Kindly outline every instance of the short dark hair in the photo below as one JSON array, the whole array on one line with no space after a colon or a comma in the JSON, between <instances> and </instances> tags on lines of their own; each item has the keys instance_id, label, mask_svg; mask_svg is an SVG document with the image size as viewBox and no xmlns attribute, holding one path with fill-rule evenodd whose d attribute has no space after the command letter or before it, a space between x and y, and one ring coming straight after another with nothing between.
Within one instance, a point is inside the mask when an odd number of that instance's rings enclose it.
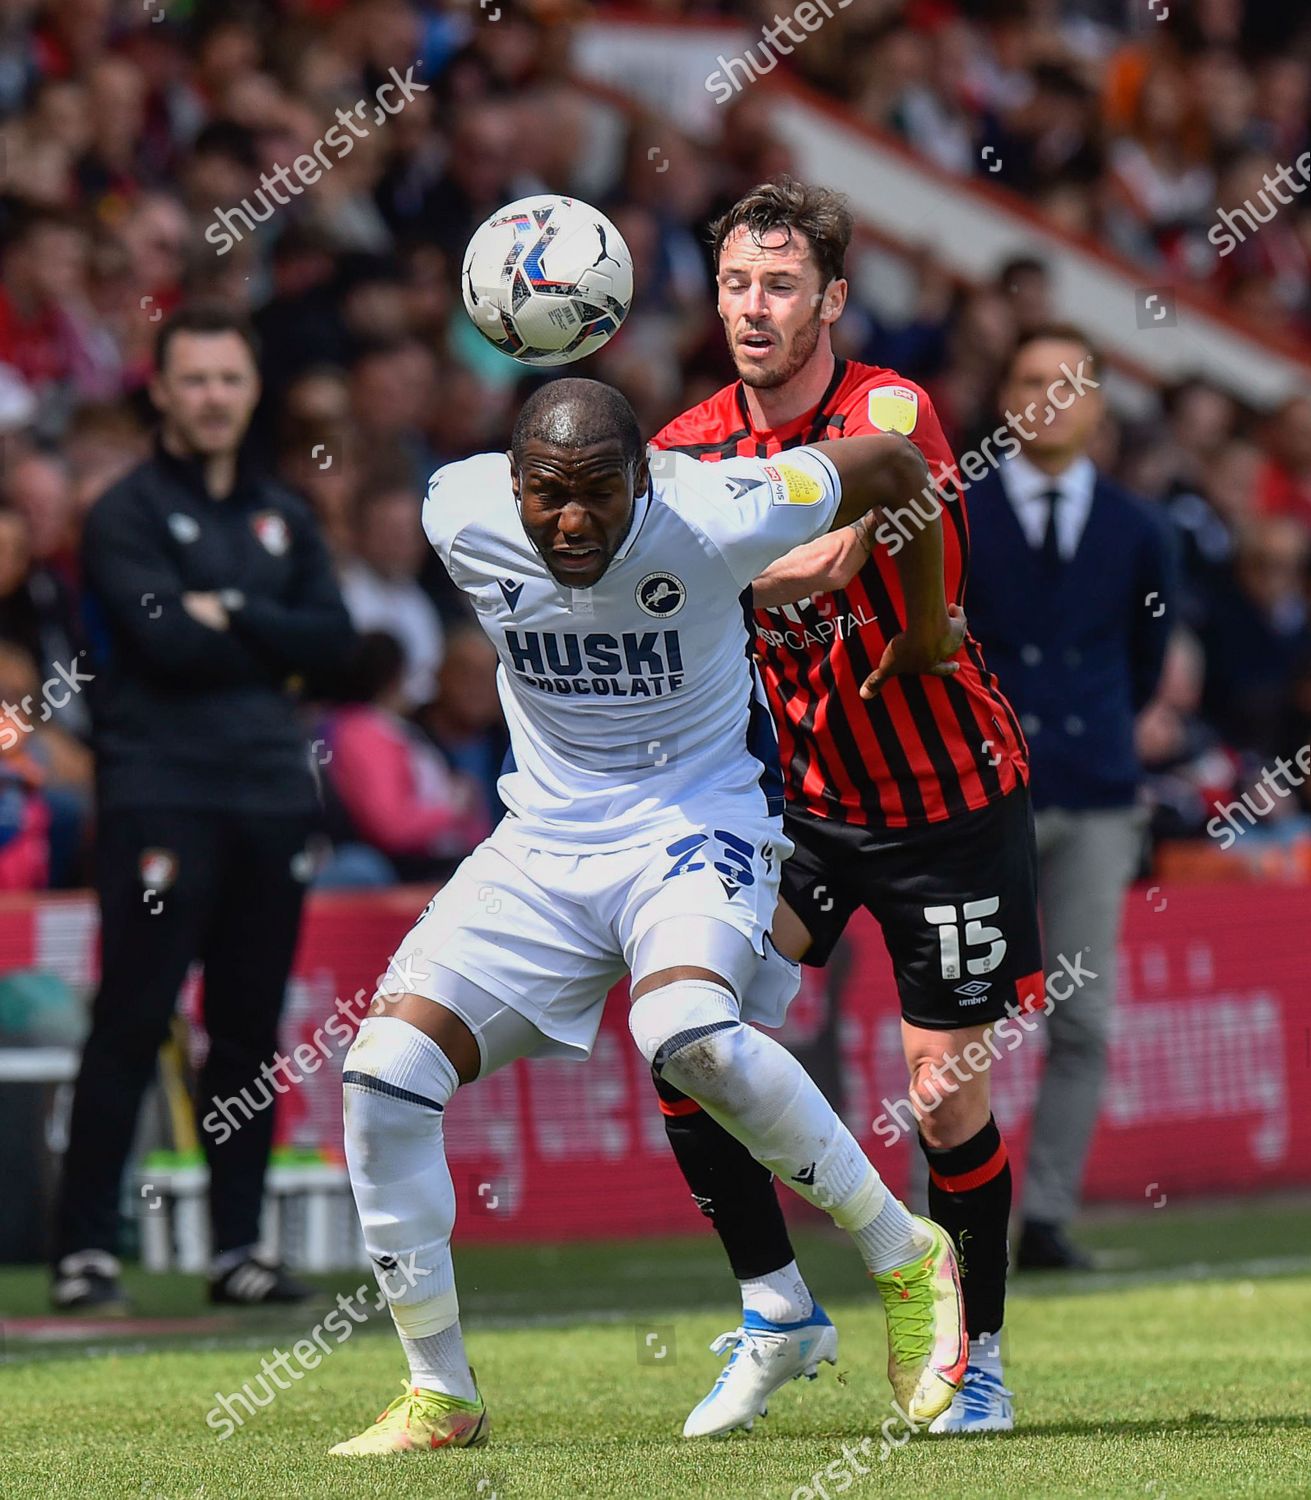
<instances>
[{"instance_id":1,"label":"short dark hair","mask_svg":"<svg viewBox=\"0 0 1311 1500\"><path fill-rule=\"evenodd\" d=\"M851 242L853 223L845 195L825 187L805 184L785 174L752 188L709 227L716 271L725 242L738 228L745 228L758 243L766 233L782 230L788 239L796 231L807 236L824 284L844 277L845 256Z\"/></svg>"},{"instance_id":2,"label":"short dark hair","mask_svg":"<svg viewBox=\"0 0 1311 1500\"><path fill-rule=\"evenodd\" d=\"M406 663L404 650L396 638L387 631L368 631L360 634L354 646L341 666L337 678L335 695L340 702L365 703L373 701L386 689L394 685L404 674Z\"/></svg>"},{"instance_id":3,"label":"short dark hair","mask_svg":"<svg viewBox=\"0 0 1311 1500\"><path fill-rule=\"evenodd\" d=\"M1031 344L1040 341L1054 341L1074 343L1084 346L1095 377L1101 369L1101 356L1098 348L1078 325L1067 322L1049 322L1034 326L1020 334L1012 347L1006 366L1006 374L1009 375L1020 352Z\"/></svg>"},{"instance_id":4,"label":"short dark hair","mask_svg":"<svg viewBox=\"0 0 1311 1500\"><path fill-rule=\"evenodd\" d=\"M7 248L14 248L25 244L46 232L74 233L87 236L88 232L87 225L77 213L66 209L41 207L22 211L16 215L8 240Z\"/></svg>"},{"instance_id":5,"label":"short dark hair","mask_svg":"<svg viewBox=\"0 0 1311 1500\"><path fill-rule=\"evenodd\" d=\"M244 341L257 365L260 357L260 347L258 337L252 325L244 315L229 306L216 303L195 303L182 306L164 321L157 337L155 352L155 369L164 369L170 343L179 333L206 334L234 333Z\"/></svg>"},{"instance_id":6,"label":"short dark hair","mask_svg":"<svg viewBox=\"0 0 1311 1500\"><path fill-rule=\"evenodd\" d=\"M1015 278L1022 275L1039 275L1045 277L1050 277L1050 269L1046 262L1036 256L1021 254L1010 258L1003 262L998 271L996 280L999 287L1006 291Z\"/></svg>"},{"instance_id":7,"label":"short dark hair","mask_svg":"<svg viewBox=\"0 0 1311 1500\"><path fill-rule=\"evenodd\" d=\"M583 448L615 439L620 443L625 460L636 464L645 456L645 445L636 415L625 395L609 385L589 379L568 377L553 380L535 390L525 401L514 423L510 446L515 462L522 462L524 445L533 440L568 449Z\"/></svg>"}]
</instances>

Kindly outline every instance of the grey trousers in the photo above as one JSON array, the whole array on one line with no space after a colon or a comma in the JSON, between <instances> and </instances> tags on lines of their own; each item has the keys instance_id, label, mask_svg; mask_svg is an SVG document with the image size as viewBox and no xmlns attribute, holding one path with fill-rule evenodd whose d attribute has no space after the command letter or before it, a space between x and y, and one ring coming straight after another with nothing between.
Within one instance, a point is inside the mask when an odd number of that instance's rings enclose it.
<instances>
[{"instance_id":1,"label":"grey trousers","mask_svg":"<svg viewBox=\"0 0 1311 1500\"><path fill-rule=\"evenodd\" d=\"M1092 973L1065 1000L1056 1000L1046 1021L1048 1050L1032 1121L1023 1206L1024 1218L1065 1225L1078 1209L1086 1157L1096 1121L1106 1071L1111 1017L1116 993L1117 955L1126 889L1136 870L1142 845L1144 814L1135 808L1094 811L1042 810L1035 815L1045 974L1060 970L1062 953L1073 962L1081 952L1083 972Z\"/></svg>"}]
</instances>

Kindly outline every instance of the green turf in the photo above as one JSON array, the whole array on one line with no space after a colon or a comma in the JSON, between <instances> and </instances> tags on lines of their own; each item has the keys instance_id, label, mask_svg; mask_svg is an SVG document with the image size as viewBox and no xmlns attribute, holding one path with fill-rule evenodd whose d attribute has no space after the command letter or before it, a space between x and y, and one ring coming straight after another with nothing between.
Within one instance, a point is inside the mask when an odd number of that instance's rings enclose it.
<instances>
[{"instance_id":1,"label":"green turf","mask_svg":"<svg viewBox=\"0 0 1311 1500\"><path fill-rule=\"evenodd\" d=\"M780 1392L755 1434L716 1444L686 1444L677 1436L685 1413L708 1387L717 1365L704 1346L728 1325L723 1267L707 1239L551 1250L456 1251L470 1349L492 1412L495 1433L487 1450L373 1464L326 1459L326 1446L363 1426L401 1386L396 1346L382 1325L364 1328L222 1442L205 1420L218 1392L231 1393L260 1375L260 1358L307 1335L329 1306L255 1321L238 1316L205 1347L154 1346L143 1352L30 1345L10 1326L0 1367L0 1496L467 1496L490 1500L554 1500L571 1496L788 1497L818 1474L828 1496L897 1490L927 1497L1121 1496L1165 1500L1188 1496L1290 1496L1311 1494L1311 1370L1305 1348L1311 1321L1311 1210L1283 1204L1203 1212L1174 1206L1098 1225L1086 1235L1120 1271L1092 1278L1017 1279L1008 1326L1008 1374L1019 1395L1020 1428L1011 1436L964 1440L915 1439L879 1460L879 1425L889 1416L882 1319L842 1240L810 1233L800 1236L801 1258L843 1334L839 1371ZM193 1281L134 1277L139 1312L152 1316L201 1312ZM0 1314L12 1318L43 1313L43 1283L32 1271L0 1272ZM865 1477L822 1472L868 1435ZM567 1322L525 1329L522 1319L541 1313ZM361 1280L352 1274L329 1284L347 1291Z\"/></svg>"}]
</instances>

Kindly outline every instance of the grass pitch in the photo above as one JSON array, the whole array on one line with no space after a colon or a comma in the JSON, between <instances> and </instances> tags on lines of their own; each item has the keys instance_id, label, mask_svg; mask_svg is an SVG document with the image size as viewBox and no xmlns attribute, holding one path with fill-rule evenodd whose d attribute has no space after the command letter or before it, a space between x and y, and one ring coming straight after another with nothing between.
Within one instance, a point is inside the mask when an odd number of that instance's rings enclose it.
<instances>
[{"instance_id":1,"label":"grass pitch","mask_svg":"<svg viewBox=\"0 0 1311 1500\"><path fill-rule=\"evenodd\" d=\"M35 1271L0 1271L0 1495L19 1497L469 1496L474 1500L559 1500L563 1497L786 1497L900 1491L938 1500L1070 1496L1176 1500L1189 1496L1304 1496L1311 1492L1311 1207L1250 1203L1229 1210L1170 1208L1094 1225L1085 1236L1113 1268L1087 1277L1018 1277L1012 1285L1006 1375L1017 1393L1018 1429L1011 1435L960 1440L917 1437L878 1460L880 1426L890 1415L882 1315L845 1237L799 1233L799 1260L841 1331L839 1370L779 1392L753 1434L715 1443L684 1443L680 1424L719 1368L705 1345L734 1321L733 1288L711 1236L639 1244L456 1252L467 1340L493 1419L488 1449L375 1462L327 1459L326 1447L363 1427L399 1389L404 1370L385 1316L363 1326L331 1354L222 1441L205 1418L217 1400L259 1377L262 1359L303 1339L364 1275L325 1279L322 1305L277 1315L210 1312L193 1278L129 1277L143 1319L203 1318L201 1325L129 1325L114 1337L89 1337L74 1324L45 1325L44 1278ZM825 1470L868 1435L864 1475Z\"/></svg>"}]
</instances>

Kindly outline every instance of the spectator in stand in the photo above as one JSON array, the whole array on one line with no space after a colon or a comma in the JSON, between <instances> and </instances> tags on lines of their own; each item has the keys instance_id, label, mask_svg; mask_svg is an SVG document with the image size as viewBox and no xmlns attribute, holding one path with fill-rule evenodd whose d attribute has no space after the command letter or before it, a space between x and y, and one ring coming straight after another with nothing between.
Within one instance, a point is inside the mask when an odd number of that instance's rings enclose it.
<instances>
[{"instance_id":1,"label":"spectator in stand","mask_svg":"<svg viewBox=\"0 0 1311 1500\"><path fill-rule=\"evenodd\" d=\"M416 339L403 337L365 348L351 367L351 409L360 432L363 453L399 455L405 459L413 484L424 490L437 459L425 434L425 424L433 407L442 399L438 391L436 358L432 351Z\"/></svg>"},{"instance_id":2,"label":"spectator in stand","mask_svg":"<svg viewBox=\"0 0 1311 1500\"><path fill-rule=\"evenodd\" d=\"M500 705L496 679L498 661L495 649L475 621L467 619L457 622L447 634L445 656L438 676L439 694L422 713L420 724L452 767L478 784L481 795L481 806L489 825L499 820L504 810L496 789L509 745Z\"/></svg>"},{"instance_id":3,"label":"spectator in stand","mask_svg":"<svg viewBox=\"0 0 1311 1500\"><path fill-rule=\"evenodd\" d=\"M472 101L456 110L445 173L424 196L409 225L445 252L449 262L457 266L462 263L464 249L475 228L497 208L543 187L541 183L523 174L519 123L514 105L507 98Z\"/></svg>"},{"instance_id":4,"label":"spectator in stand","mask_svg":"<svg viewBox=\"0 0 1311 1500\"><path fill-rule=\"evenodd\" d=\"M410 712L430 702L437 692L436 676L444 653L444 630L434 603L418 582L428 549L421 523L423 491L412 486L403 472L393 468L376 472L366 483L356 502L354 521L355 558L342 568L342 595L358 631L386 631L399 642L403 655L402 705Z\"/></svg>"},{"instance_id":5,"label":"spectator in stand","mask_svg":"<svg viewBox=\"0 0 1311 1500\"><path fill-rule=\"evenodd\" d=\"M80 630L71 609L69 592L47 568L33 569L30 525L23 514L15 509L1 509L0 514L0 638L26 651L44 678L54 672L57 661L71 670L79 655ZM87 723L84 705L74 717L80 727ZM27 458L24 467L35 461Z\"/></svg>"},{"instance_id":6,"label":"spectator in stand","mask_svg":"<svg viewBox=\"0 0 1311 1500\"><path fill-rule=\"evenodd\" d=\"M1268 441L1270 452L1257 478L1256 509L1263 514L1290 517L1311 531L1311 395L1302 394L1288 400L1271 421Z\"/></svg>"},{"instance_id":7,"label":"spectator in stand","mask_svg":"<svg viewBox=\"0 0 1311 1500\"><path fill-rule=\"evenodd\" d=\"M79 531L81 522L98 497L144 459L149 450L149 440L144 425L130 404L124 403L90 403L78 407L64 436L62 450L69 464Z\"/></svg>"},{"instance_id":8,"label":"spectator in stand","mask_svg":"<svg viewBox=\"0 0 1311 1500\"><path fill-rule=\"evenodd\" d=\"M404 716L406 660L398 640L383 631L366 631L351 666L350 702L327 715L322 730L332 755L325 766L345 821L346 837L338 851L338 869L325 872L320 885L442 880L488 834L491 824L479 786L472 777L455 770L429 739ZM353 844L366 845L386 858L384 867L374 864L366 879L351 878L360 866Z\"/></svg>"},{"instance_id":9,"label":"spectator in stand","mask_svg":"<svg viewBox=\"0 0 1311 1500\"><path fill-rule=\"evenodd\" d=\"M1181 569L1181 611L1186 622L1196 630L1203 630L1215 599L1227 589L1239 532L1253 516L1253 503L1262 455L1253 444L1239 439L1226 443L1212 457L1195 490L1185 487L1167 500L1166 510L1178 538Z\"/></svg>"},{"instance_id":10,"label":"spectator in stand","mask_svg":"<svg viewBox=\"0 0 1311 1500\"><path fill-rule=\"evenodd\" d=\"M38 757L33 755L33 737L42 730L39 713L40 682L30 654L18 647L0 642L0 858L0 892L34 891L46 888L49 882L50 852L50 810L43 792L44 779Z\"/></svg>"},{"instance_id":11,"label":"spectator in stand","mask_svg":"<svg viewBox=\"0 0 1311 1500\"><path fill-rule=\"evenodd\" d=\"M32 652L41 675L48 676L56 661L71 662L84 645L76 589L80 580L76 554L79 527L71 475L67 463L59 456L35 451L15 461L3 483L4 502L23 520L29 555L23 591L26 607L13 592L0 597L0 634L18 640ZM89 719L84 710L70 716L69 727L81 734L89 730Z\"/></svg>"},{"instance_id":12,"label":"spectator in stand","mask_svg":"<svg viewBox=\"0 0 1311 1500\"><path fill-rule=\"evenodd\" d=\"M1207 660L1204 706L1206 715L1229 743L1265 758L1279 748L1294 671L1311 648L1307 595L1307 571L1311 545L1311 532L1300 522L1282 515L1254 519L1240 534L1231 579L1213 601L1203 636Z\"/></svg>"},{"instance_id":13,"label":"spectator in stand","mask_svg":"<svg viewBox=\"0 0 1311 1500\"><path fill-rule=\"evenodd\" d=\"M1200 644L1192 633L1182 629L1173 633L1168 647L1157 692L1135 723L1135 745L1144 770L1144 799L1149 809L1152 845L1167 839L1193 839L1206 837L1206 824L1218 802L1230 800L1239 790L1241 759L1200 716L1205 664Z\"/></svg>"},{"instance_id":14,"label":"spectator in stand","mask_svg":"<svg viewBox=\"0 0 1311 1500\"><path fill-rule=\"evenodd\" d=\"M1138 91L1127 133L1113 144L1110 155L1108 226L1113 244L1123 253L1150 264L1168 255L1179 232L1206 222L1215 212L1216 177L1206 156L1207 136L1200 103L1188 89L1186 73L1174 64L1159 60L1150 70Z\"/></svg>"},{"instance_id":15,"label":"spectator in stand","mask_svg":"<svg viewBox=\"0 0 1311 1500\"><path fill-rule=\"evenodd\" d=\"M1051 323L1055 317L1050 269L1046 262L1033 256L1019 256L1006 261L999 270L996 279L997 287L1009 301L1017 335L1023 335L1034 329Z\"/></svg>"},{"instance_id":16,"label":"spectator in stand","mask_svg":"<svg viewBox=\"0 0 1311 1500\"><path fill-rule=\"evenodd\" d=\"M0 889L68 888L88 884L87 844L92 825L94 763L90 748L70 730L70 711L82 696L66 689L66 680L56 673L49 700L42 700L43 680L30 653L18 646L0 640L0 692L5 718L0 724L0 749L4 762L11 813L15 810L14 787L22 788L25 798L42 806L28 811L19 829L19 838L0 855ZM9 823L11 838L16 825Z\"/></svg>"},{"instance_id":17,"label":"spectator in stand","mask_svg":"<svg viewBox=\"0 0 1311 1500\"><path fill-rule=\"evenodd\" d=\"M0 363L15 367L41 402L37 425L44 431L58 434L67 423L68 405L74 398L93 399L116 392L116 359L93 325L88 288L89 235L75 219L52 213L32 214L10 237L4 258L4 278L0 293Z\"/></svg>"},{"instance_id":18,"label":"spectator in stand","mask_svg":"<svg viewBox=\"0 0 1311 1500\"><path fill-rule=\"evenodd\" d=\"M324 539L341 568L352 557L354 548L354 499L360 488L360 439L350 415L349 382L344 372L329 365L307 369L285 392L280 432L278 471L282 480L309 502L319 520Z\"/></svg>"}]
</instances>

